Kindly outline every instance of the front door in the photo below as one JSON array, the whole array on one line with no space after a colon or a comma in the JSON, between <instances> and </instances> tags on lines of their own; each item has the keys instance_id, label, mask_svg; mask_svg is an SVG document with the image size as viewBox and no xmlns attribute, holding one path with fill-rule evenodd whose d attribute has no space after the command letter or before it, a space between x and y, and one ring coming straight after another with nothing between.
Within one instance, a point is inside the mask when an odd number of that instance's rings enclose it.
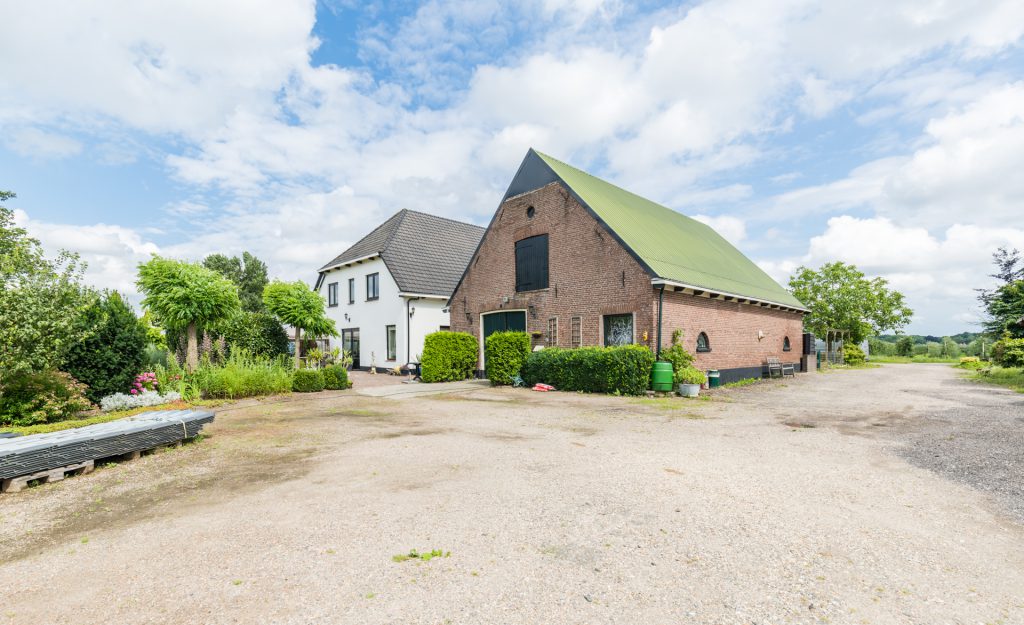
<instances>
[{"instance_id":1,"label":"front door","mask_svg":"<svg viewBox=\"0 0 1024 625\"><path fill-rule=\"evenodd\" d=\"M352 358L352 369L360 368L360 362L359 328L342 329L342 349L349 352Z\"/></svg>"}]
</instances>

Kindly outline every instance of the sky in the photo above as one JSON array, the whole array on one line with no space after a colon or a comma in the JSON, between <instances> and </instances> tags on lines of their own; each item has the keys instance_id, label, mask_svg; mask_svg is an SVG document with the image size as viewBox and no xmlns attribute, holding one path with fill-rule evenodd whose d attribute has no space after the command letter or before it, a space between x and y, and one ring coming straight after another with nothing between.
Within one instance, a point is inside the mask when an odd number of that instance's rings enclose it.
<instances>
[{"instance_id":1,"label":"sky","mask_svg":"<svg viewBox=\"0 0 1024 625\"><path fill-rule=\"evenodd\" d=\"M239 0L156 2L141 0L0 1L0 188L15 191L15 219L51 251L75 250L89 263L88 280L99 287L121 290L137 302L135 268L153 254L198 260L210 253L252 252L267 262L274 277L315 281L316 270L397 210L407 208L486 225L530 146L711 225L784 285L794 268L841 260L889 281L916 311L908 333L951 334L977 328L976 288L990 286L991 255L999 245L1024 249L1024 7L1020 0L828 0L715 0L680 3L604 0L451 1Z\"/></svg>"}]
</instances>

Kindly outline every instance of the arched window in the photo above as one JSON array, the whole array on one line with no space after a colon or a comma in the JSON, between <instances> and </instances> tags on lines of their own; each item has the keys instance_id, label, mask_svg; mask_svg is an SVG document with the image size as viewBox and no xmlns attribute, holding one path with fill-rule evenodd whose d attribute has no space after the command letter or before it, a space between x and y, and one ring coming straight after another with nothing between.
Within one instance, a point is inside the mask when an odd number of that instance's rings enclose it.
<instances>
[{"instance_id":1,"label":"arched window","mask_svg":"<svg viewBox=\"0 0 1024 625\"><path fill-rule=\"evenodd\" d=\"M700 332L697 337L697 341L696 352L710 352L711 350L709 341L707 336L705 332Z\"/></svg>"},{"instance_id":2,"label":"arched window","mask_svg":"<svg viewBox=\"0 0 1024 625\"><path fill-rule=\"evenodd\" d=\"M788 336L786 336L785 338L784 336L783 347L783 352L787 352L791 351L791 345L790 340Z\"/></svg>"}]
</instances>

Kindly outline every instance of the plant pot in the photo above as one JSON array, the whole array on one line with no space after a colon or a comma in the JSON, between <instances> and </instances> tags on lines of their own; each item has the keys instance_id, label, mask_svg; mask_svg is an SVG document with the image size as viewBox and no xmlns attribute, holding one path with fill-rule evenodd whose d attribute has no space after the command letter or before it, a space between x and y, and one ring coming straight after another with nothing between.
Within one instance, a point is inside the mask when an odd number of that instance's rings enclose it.
<instances>
[{"instance_id":1,"label":"plant pot","mask_svg":"<svg viewBox=\"0 0 1024 625\"><path fill-rule=\"evenodd\" d=\"M688 397L698 397L701 384L697 384L679 383L678 386L678 391L681 396Z\"/></svg>"}]
</instances>

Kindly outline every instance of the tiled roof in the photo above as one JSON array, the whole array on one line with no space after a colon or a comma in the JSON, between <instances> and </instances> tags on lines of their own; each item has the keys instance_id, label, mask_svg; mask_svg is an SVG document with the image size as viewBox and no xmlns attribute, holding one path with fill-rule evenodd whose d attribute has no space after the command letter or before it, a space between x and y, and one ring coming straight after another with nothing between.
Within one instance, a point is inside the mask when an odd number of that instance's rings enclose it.
<instances>
[{"instance_id":1,"label":"tiled roof","mask_svg":"<svg viewBox=\"0 0 1024 625\"><path fill-rule=\"evenodd\" d=\"M470 224L415 211L404 209L394 215L331 261L320 268L320 272L360 259L379 254L402 292L427 295L450 296L474 253L484 232L484 228Z\"/></svg>"}]
</instances>

